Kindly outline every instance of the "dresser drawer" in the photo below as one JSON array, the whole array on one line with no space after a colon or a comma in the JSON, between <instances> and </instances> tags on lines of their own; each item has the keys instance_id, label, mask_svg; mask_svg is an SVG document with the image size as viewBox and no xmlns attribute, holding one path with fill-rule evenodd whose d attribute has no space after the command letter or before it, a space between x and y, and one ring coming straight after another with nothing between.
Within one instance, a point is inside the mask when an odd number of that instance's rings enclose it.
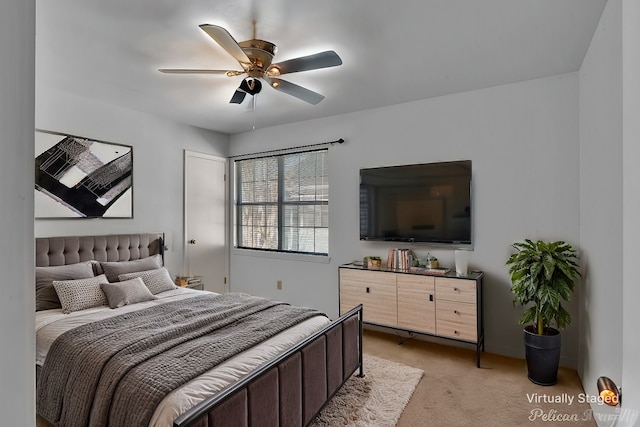
<instances>
[{"instance_id":1,"label":"dresser drawer","mask_svg":"<svg viewBox=\"0 0 640 427\"><path fill-rule=\"evenodd\" d=\"M359 304L363 304L363 320L368 322L397 326L397 307L396 278L395 274L386 272L363 271L340 269L340 310L342 314Z\"/></svg>"},{"instance_id":2,"label":"dresser drawer","mask_svg":"<svg viewBox=\"0 0 640 427\"><path fill-rule=\"evenodd\" d=\"M396 276L393 272L388 272L365 270L344 269L340 269L340 284L341 288L345 285L355 285L370 286L371 283L384 284L395 287L396 283Z\"/></svg>"},{"instance_id":3,"label":"dresser drawer","mask_svg":"<svg viewBox=\"0 0 640 427\"><path fill-rule=\"evenodd\" d=\"M476 282L472 280L448 278L443 278L437 277L435 280L435 284L437 300L446 300L476 304Z\"/></svg>"},{"instance_id":4,"label":"dresser drawer","mask_svg":"<svg viewBox=\"0 0 640 427\"><path fill-rule=\"evenodd\" d=\"M435 331L435 285L434 277L426 276L413 276L402 274L398 274L397 280L398 326L406 329L433 334Z\"/></svg>"},{"instance_id":5,"label":"dresser drawer","mask_svg":"<svg viewBox=\"0 0 640 427\"><path fill-rule=\"evenodd\" d=\"M436 319L437 317L436 331L437 335L466 340L471 341L477 341L477 327L476 304L462 303L445 300L438 298L436 302Z\"/></svg>"}]
</instances>

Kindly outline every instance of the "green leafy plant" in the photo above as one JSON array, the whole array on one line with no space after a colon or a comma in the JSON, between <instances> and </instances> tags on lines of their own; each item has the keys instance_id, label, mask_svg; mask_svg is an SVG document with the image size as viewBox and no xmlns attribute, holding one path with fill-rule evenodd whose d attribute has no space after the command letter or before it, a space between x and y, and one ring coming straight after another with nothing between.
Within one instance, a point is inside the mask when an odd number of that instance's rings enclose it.
<instances>
[{"instance_id":1,"label":"green leafy plant","mask_svg":"<svg viewBox=\"0 0 640 427\"><path fill-rule=\"evenodd\" d=\"M581 276L577 262L578 258L576 251L571 245L562 241L546 242L539 240L535 242L527 239L523 242L518 242L511 245L518 251L511 255L505 264L509 267L509 273L512 284L511 290L514 295L514 302L523 306L534 304L525 310L519 321L520 324L534 323L538 335L544 335L546 330L554 324L559 330L564 328L571 323L571 316L562 306L562 301L569 301L577 279Z\"/></svg>"}]
</instances>

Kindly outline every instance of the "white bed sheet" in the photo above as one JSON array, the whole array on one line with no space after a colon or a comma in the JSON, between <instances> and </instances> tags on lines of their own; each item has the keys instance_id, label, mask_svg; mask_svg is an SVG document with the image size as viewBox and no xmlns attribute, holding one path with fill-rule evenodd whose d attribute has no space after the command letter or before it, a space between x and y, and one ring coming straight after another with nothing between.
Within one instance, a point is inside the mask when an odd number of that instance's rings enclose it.
<instances>
[{"instance_id":1,"label":"white bed sheet","mask_svg":"<svg viewBox=\"0 0 640 427\"><path fill-rule=\"evenodd\" d=\"M323 316L315 316L231 358L175 390L165 397L156 409L149 425L151 427L169 427L178 416L197 404L271 360L305 338L321 329L331 321ZM51 345L56 338L66 331L78 326L124 313L149 307L169 301L191 297L204 291L181 288L174 290L160 293L156 300L130 305L111 310L108 306L97 307L64 315L60 309L36 312L36 364L42 366Z\"/></svg>"}]
</instances>

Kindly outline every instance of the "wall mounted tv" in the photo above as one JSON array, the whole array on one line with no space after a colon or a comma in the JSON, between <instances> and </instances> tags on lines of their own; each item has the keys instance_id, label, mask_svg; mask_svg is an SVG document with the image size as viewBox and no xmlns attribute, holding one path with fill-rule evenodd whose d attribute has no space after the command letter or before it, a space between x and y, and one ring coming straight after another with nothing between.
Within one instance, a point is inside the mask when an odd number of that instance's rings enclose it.
<instances>
[{"instance_id":1,"label":"wall mounted tv","mask_svg":"<svg viewBox=\"0 0 640 427\"><path fill-rule=\"evenodd\" d=\"M471 192L472 164L470 160L360 169L360 240L368 240L410 242L422 242L467 247L472 244L472 201Z\"/></svg>"}]
</instances>

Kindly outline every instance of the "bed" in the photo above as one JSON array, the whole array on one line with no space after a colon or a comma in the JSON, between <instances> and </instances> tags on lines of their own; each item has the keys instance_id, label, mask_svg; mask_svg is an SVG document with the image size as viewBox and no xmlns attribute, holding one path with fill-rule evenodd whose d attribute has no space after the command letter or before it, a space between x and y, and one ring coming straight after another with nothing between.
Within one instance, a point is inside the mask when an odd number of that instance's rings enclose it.
<instances>
[{"instance_id":1,"label":"bed","mask_svg":"<svg viewBox=\"0 0 640 427\"><path fill-rule=\"evenodd\" d=\"M207 426L307 426L350 376L356 372L362 376L362 307L358 306L334 321L312 310L247 295L217 294L175 287L164 267L163 233L119 235L36 238L36 361L38 414L53 424L86 425L89 418L92 425ZM95 295L97 286L103 290L104 299L98 302ZM269 315L267 322L258 316Z\"/></svg>"}]
</instances>

